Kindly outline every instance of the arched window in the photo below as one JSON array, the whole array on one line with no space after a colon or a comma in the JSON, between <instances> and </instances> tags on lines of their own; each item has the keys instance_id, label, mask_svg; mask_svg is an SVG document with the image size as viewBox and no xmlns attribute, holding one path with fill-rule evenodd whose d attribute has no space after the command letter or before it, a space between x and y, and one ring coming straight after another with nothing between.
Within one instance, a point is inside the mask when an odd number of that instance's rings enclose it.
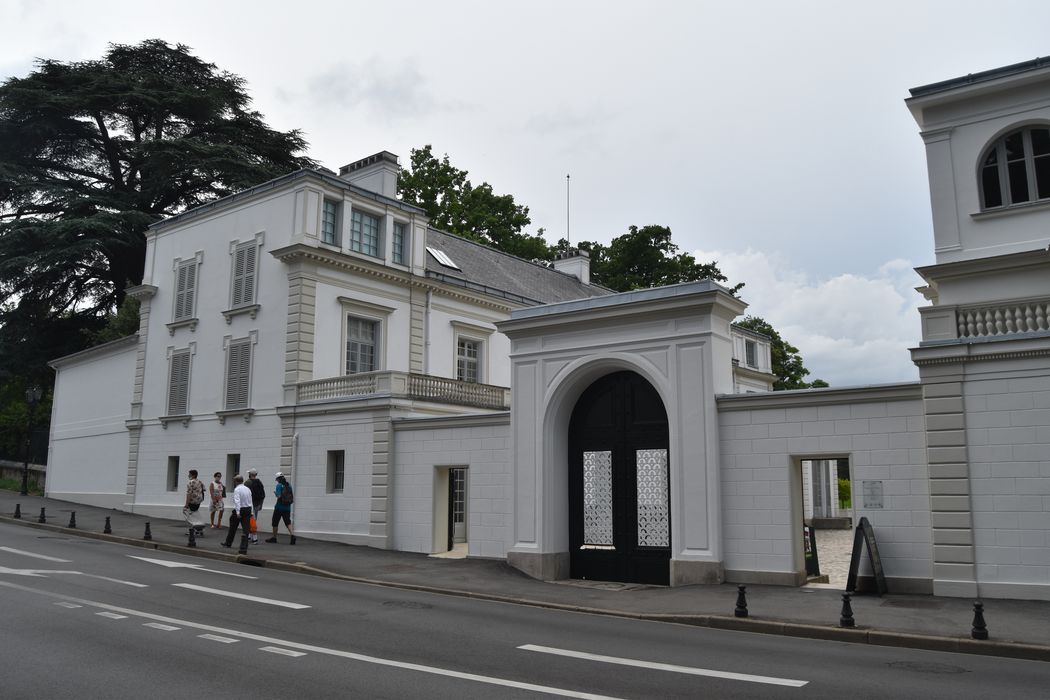
<instances>
[{"instance_id":1,"label":"arched window","mask_svg":"<svg viewBox=\"0 0 1050 700\"><path fill-rule=\"evenodd\" d=\"M983 209L1001 208L1050 198L1050 128L1043 126L1032 126L1011 132L998 139L987 151L982 162L980 171Z\"/></svg>"}]
</instances>

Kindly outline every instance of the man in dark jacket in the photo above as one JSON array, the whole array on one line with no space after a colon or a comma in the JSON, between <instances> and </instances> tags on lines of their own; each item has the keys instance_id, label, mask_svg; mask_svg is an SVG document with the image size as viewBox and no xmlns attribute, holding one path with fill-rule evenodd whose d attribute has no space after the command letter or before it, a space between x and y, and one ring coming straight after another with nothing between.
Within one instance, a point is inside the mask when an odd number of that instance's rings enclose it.
<instances>
[{"instance_id":1,"label":"man in dark jacket","mask_svg":"<svg viewBox=\"0 0 1050 700\"><path fill-rule=\"evenodd\" d=\"M258 477L256 469L250 469L248 473L249 479L244 483L250 490L252 495L253 509L254 516L257 522L266 496L265 487L261 480ZM255 544L259 542L257 532L251 535L251 542Z\"/></svg>"}]
</instances>

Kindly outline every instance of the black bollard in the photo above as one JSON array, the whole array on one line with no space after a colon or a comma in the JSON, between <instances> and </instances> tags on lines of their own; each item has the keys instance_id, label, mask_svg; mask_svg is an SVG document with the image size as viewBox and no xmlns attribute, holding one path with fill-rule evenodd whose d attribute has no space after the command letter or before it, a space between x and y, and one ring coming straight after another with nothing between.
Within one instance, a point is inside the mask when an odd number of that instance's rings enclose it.
<instances>
[{"instance_id":1,"label":"black bollard","mask_svg":"<svg viewBox=\"0 0 1050 700\"><path fill-rule=\"evenodd\" d=\"M67 527L69 528L76 529L77 525L76 524L75 511L72 511L71 513L69 522Z\"/></svg>"},{"instance_id":2,"label":"black bollard","mask_svg":"<svg viewBox=\"0 0 1050 700\"><path fill-rule=\"evenodd\" d=\"M851 597L849 593L842 593L842 599L843 603L840 615L839 627L850 628L855 627L855 622L850 602Z\"/></svg>"},{"instance_id":3,"label":"black bollard","mask_svg":"<svg viewBox=\"0 0 1050 700\"><path fill-rule=\"evenodd\" d=\"M151 533L150 526L150 522L145 522L145 530L143 538L145 540L153 540Z\"/></svg>"},{"instance_id":4,"label":"black bollard","mask_svg":"<svg viewBox=\"0 0 1050 700\"><path fill-rule=\"evenodd\" d=\"M195 547L197 546L195 534L195 529L191 526L188 531L188 540L187 547Z\"/></svg>"},{"instance_id":5,"label":"black bollard","mask_svg":"<svg viewBox=\"0 0 1050 700\"><path fill-rule=\"evenodd\" d=\"M987 640L989 636L983 613L983 604L979 601L975 601L973 606L974 614L971 633L971 637L976 640Z\"/></svg>"},{"instance_id":6,"label":"black bollard","mask_svg":"<svg viewBox=\"0 0 1050 700\"><path fill-rule=\"evenodd\" d=\"M734 612L735 617L742 618L748 617L748 611L746 597L746 587L743 585L738 585L738 594L736 602L736 606Z\"/></svg>"},{"instance_id":7,"label":"black bollard","mask_svg":"<svg viewBox=\"0 0 1050 700\"><path fill-rule=\"evenodd\" d=\"M248 536L242 533L241 538L238 554L245 555L248 553Z\"/></svg>"},{"instance_id":8,"label":"black bollard","mask_svg":"<svg viewBox=\"0 0 1050 700\"><path fill-rule=\"evenodd\" d=\"M110 516L106 516L103 534L112 534L112 530L110 520Z\"/></svg>"},{"instance_id":9,"label":"black bollard","mask_svg":"<svg viewBox=\"0 0 1050 700\"><path fill-rule=\"evenodd\" d=\"M16 507L13 515L14 519L21 519L22 517L20 506L20 504L16 504Z\"/></svg>"},{"instance_id":10,"label":"black bollard","mask_svg":"<svg viewBox=\"0 0 1050 700\"><path fill-rule=\"evenodd\" d=\"M39 523L46 523L45 507L44 509L42 506L38 520Z\"/></svg>"}]
</instances>

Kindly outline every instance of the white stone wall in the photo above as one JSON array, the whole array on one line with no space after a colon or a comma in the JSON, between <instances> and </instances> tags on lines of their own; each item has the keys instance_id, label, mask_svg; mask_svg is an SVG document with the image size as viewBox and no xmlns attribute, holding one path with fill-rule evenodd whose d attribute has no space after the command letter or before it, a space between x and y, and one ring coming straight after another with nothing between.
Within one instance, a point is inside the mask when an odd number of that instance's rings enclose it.
<instances>
[{"instance_id":1,"label":"white stone wall","mask_svg":"<svg viewBox=\"0 0 1050 700\"><path fill-rule=\"evenodd\" d=\"M188 469L198 469L200 479L207 483L214 472L219 471L226 475L227 455L240 454L240 473L245 475L254 466L268 488L267 510L273 505L272 486L274 473L279 469L280 443L280 419L271 411L256 414L248 424L240 417L229 418L223 426L216 418L196 417L184 426L181 422L171 422L166 429L153 422L142 427L135 503L131 510L159 517L179 518L183 502ZM180 457L178 485L175 491L167 490L168 459L171 455ZM232 491L232 483L227 483L228 492ZM227 507L233 503L228 496Z\"/></svg>"},{"instance_id":2,"label":"white stone wall","mask_svg":"<svg viewBox=\"0 0 1050 700\"><path fill-rule=\"evenodd\" d=\"M1010 591L1010 597L1029 597L1045 599L1050 595L1050 369L1045 366L1039 367L1039 360L1017 360L981 368L982 374L964 383L964 398L970 466L970 488L979 593L998 596Z\"/></svg>"},{"instance_id":3,"label":"white stone wall","mask_svg":"<svg viewBox=\"0 0 1050 700\"><path fill-rule=\"evenodd\" d=\"M297 531L324 539L363 543L367 542L371 504L374 418L372 411L348 412L296 417L294 463L292 470L292 481L295 492L294 518ZM342 493L328 493L327 456L330 450L344 450L344 488Z\"/></svg>"},{"instance_id":4,"label":"white stone wall","mask_svg":"<svg viewBox=\"0 0 1050 700\"><path fill-rule=\"evenodd\" d=\"M448 467L467 467L467 535L469 556L503 558L513 542L513 481L510 462L510 422L507 414L488 417L467 417L452 419L409 420L394 422L393 477L393 549L429 553L433 552L435 482L438 469Z\"/></svg>"},{"instance_id":5,"label":"white stone wall","mask_svg":"<svg viewBox=\"0 0 1050 700\"><path fill-rule=\"evenodd\" d=\"M118 507L126 501L129 436L125 423L128 418L134 378L136 345L133 341L110 346L112 350L98 349L81 353L77 358L62 362L56 368L46 486L46 496L108 507Z\"/></svg>"},{"instance_id":6,"label":"white stone wall","mask_svg":"<svg viewBox=\"0 0 1050 700\"><path fill-rule=\"evenodd\" d=\"M726 397L718 402L724 529L725 565L727 572L796 572L804 569L801 547L802 530L801 459L847 457L852 463L854 522L866 516L874 528L885 572L889 578L931 579L930 507L925 454L925 428L918 385L913 386L914 397L879 400L880 388L851 390L848 394L831 390L772 395L751 401L755 408L747 409L746 397ZM881 481L884 501L882 509L865 509L862 492L862 481Z\"/></svg>"}]
</instances>

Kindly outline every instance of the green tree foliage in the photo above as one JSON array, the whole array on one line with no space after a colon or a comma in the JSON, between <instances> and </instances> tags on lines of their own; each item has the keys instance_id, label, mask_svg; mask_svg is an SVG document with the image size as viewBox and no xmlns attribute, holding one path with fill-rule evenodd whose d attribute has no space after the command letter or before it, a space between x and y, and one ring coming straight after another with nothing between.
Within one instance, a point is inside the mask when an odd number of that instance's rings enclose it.
<instances>
[{"instance_id":1,"label":"green tree foliage","mask_svg":"<svg viewBox=\"0 0 1050 700\"><path fill-rule=\"evenodd\" d=\"M424 209L432 225L436 228L477 241L511 254L528 259L547 259L550 255L547 243L541 234L524 234L523 229L531 223L528 207L517 204L511 194L498 195L486 181L476 186L468 179L469 173L452 165L446 153L439 160L433 153L432 146L428 144L419 149L412 149L410 157L411 168L400 173L398 189L401 198Z\"/></svg>"},{"instance_id":2,"label":"green tree foliage","mask_svg":"<svg viewBox=\"0 0 1050 700\"><path fill-rule=\"evenodd\" d=\"M581 242L576 247L589 253L591 281L619 292L707 279L723 283L728 281L719 269L716 262L698 263L692 255L678 252L678 247L672 240L671 230L666 226L650 225L641 228L631 225L627 233L612 239L608 246L588 241ZM563 238L554 248L555 252L565 250L570 244ZM741 283L731 287L733 295L745 285Z\"/></svg>"},{"instance_id":3,"label":"green tree foliage","mask_svg":"<svg viewBox=\"0 0 1050 700\"><path fill-rule=\"evenodd\" d=\"M50 358L80 349L119 307L127 286L142 283L146 228L150 223L313 163L300 155L306 144L298 131L282 132L268 128L259 112L251 110L244 80L192 55L188 47L150 39L134 46L112 44L102 59L71 63L42 59L27 77L8 79L0 89L0 366L38 382L51 376L43 363Z\"/></svg>"},{"instance_id":4,"label":"green tree foliage","mask_svg":"<svg viewBox=\"0 0 1050 700\"><path fill-rule=\"evenodd\" d=\"M803 365L803 359L797 348L786 341L770 324L760 317L749 316L735 324L741 327L768 336L771 340L772 372L779 378L774 384L774 390L783 390L828 387L828 383L820 379L816 379L811 382L807 382L803 379L811 372Z\"/></svg>"}]
</instances>

